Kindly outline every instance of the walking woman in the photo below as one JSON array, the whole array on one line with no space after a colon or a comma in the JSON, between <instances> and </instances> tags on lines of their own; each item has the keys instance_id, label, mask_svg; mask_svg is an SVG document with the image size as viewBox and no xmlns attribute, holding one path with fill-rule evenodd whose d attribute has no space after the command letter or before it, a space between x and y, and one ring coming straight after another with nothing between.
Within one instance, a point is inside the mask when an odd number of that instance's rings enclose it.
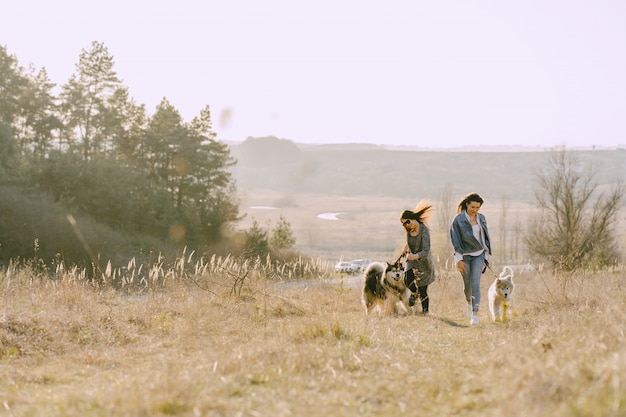
<instances>
[{"instance_id":1,"label":"walking woman","mask_svg":"<svg viewBox=\"0 0 626 417\"><path fill-rule=\"evenodd\" d=\"M470 193L461 200L458 206L457 212L450 229L451 242L454 249L454 262L463 279L465 297L468 304L467 309L471 325L478 325L478 314L481 300L480 285L480 279L491 252L490 239L485 216L479 212L484 201L477 193Z\"/></svg>"},{"instance_id":2,"label":"walking woman","mask_svg":"<svg viewBox=\"0 0 626 417\"><path fill-rule=\"evenodd\" d=\"M403 252L407 254L405 281L406 286L411 290L411 295L409 299L409 305L414 306L417 292L421 301L422 313L426 316L429 312L428 285L432 283L435 279L434 263L430 249L430 234L426 223L432 213L432 206L428 200L422 200L413 211L407 210L402 212L400 220L406 232L406 237L407 243Z\"/></svg>"}]
</instances>

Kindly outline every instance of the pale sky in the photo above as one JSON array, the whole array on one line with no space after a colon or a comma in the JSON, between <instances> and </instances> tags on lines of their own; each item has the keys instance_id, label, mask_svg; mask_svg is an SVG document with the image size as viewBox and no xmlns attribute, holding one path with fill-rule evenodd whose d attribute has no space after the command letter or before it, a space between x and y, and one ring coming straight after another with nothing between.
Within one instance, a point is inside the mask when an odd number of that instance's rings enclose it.
<instances>
[{"instance_id":1,"label":"pale sky","mask_svg":"<svg viewBox=\"0 0 626 417\"><path fill-rule=\"evenodd\" d=\"M52 82L63 85L75 71L81 49L88 49L93 41L103 42L115 60L115 70L137 103L145 104L150 115L164 96L188 122L209 104L218 138L229 141L270 135L300 143L362 143L440 147L516 144L534 146L617 146L626 144L626 1L620 0L387 0L222 0L134 1L20 0L1 5L0 42L24 66L45 67Z\"/></svg>"}]
</instances>

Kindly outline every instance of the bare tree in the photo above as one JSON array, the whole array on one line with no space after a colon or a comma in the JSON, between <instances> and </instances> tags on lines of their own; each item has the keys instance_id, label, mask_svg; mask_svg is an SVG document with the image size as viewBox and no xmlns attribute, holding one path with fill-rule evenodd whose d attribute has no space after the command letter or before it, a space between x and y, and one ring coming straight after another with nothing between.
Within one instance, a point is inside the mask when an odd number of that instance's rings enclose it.
<instances>
[{"instance_id":1,"label":"bare tree","mask_svg":"<svg viewBox=\"0 0 626 417\"><path fill-rule=\"evenodd\" d=\"M511 257L514 259L520 259L526 255L522 256L520 245L521 238L523 235L523 221L518 214L515 218L513 222L513 234L511 250Z\"/></svg>"},{"instance_id":2,"label":"bare tree","mask_svg":"<svg viewBox=\"0 0 626 417\"><path fill-rule=\"evenodd\" d=\"M563 148L552 151L548 162L537 174L539 188L535 192L536 201L541 211L538 217L531 219L525 241L531 255L538 256L548 260L559 270L571 271L586 266L604 266L617 261L619 256L613 225L616 221L624 191L624 184L618 180L607 192L597 193L598 187L594 180L596 170L588 167L583 167L571 152Z\"/></svg>"},{"instance_id":3,"label":"bare tree","mask_svg":"<svg viewBox=\"0 0 626 417\"><path fill-rule=\"evenodd\" d=\"M502 197L499 224L499 245L501 257L505 259L508 258L507 253L507 224L508 210L510 205L510 201L509 194L505 192ZM512 254L509 255L512 256Z\"/></svg>"},{"instance_id":4,"label":"bare tree","mask_svg":"<svg viewBox=\"0 0 626 417\"><path fill-rule=\"evenodd\" d=\"M453 217L455 213L455 205L452 199L453 187L451 183L447 183L442 190L440 195L439 202L440 200L439 207L436 211L437 215L437 222L438 226L441 231L447 231L451 225Z\"/></svg>"}]
</instances>

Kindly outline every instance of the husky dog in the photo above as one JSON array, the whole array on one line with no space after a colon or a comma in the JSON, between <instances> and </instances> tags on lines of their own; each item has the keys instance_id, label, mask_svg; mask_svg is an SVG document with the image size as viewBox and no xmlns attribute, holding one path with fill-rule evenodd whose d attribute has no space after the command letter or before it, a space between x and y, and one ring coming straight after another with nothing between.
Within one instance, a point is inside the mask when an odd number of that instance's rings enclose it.
<instances>
[{"instance_id":1,"label":"husky dog","mask_svg":"<svg viewBox=\"0 0 626 417\"><path fill-rule=\"evenodd\" d=\"M489 306L493 322L507 321L507 313L512 297L515 286L513 280L513 271L509 266L505 266L498 278L497 276L491 285L488 292Z\"/></svg>"},{"instance_id":2,"label":"husky dog","mask_svg":"<svg viewBox=\"0 0 626 417\"><path fill-rule=\"evenodd\" d=\"M388 315L399 312L399 306L405 313L409 311L408 300L411 291L405 286L404 279L404 270L401 264L397 262L393 264L389 263L374 262L369 264L364 273L364 285L362 295L362 301L367 314L374 310L378 311L379 316Z\"/></svg>"}]
</instances>

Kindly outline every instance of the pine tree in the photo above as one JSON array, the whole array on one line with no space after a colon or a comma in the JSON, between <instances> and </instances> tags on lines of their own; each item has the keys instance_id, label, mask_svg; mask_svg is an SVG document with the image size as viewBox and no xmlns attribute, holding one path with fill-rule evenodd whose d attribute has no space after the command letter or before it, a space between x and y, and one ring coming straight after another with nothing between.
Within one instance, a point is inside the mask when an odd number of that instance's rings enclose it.
<instances>
[{"instance_id":1,"label":"pine tree","mask_svg":"<svg viewBox=\"0 0 626 417\"><path fill-rule=\"evenodd\" d=\"M61 96L62 102L62 111L65 119L67 138L70 143L74 140L78 141L84 159L88 160L112 146L111 126L107 126L107 121L111 120L109 113L111 109L109 101L115 94L117 90L123 87L114 69L114 60L105 44L98 42L93 42L89 50L83 50L79 57L79 62L76 67L77 71L62 88Z\"/></svg>"},{"instance_id":2,"label":"pine tree","mask_svg":"<svg viewBox=\"0 0 626 417\"><path fill-rule=\"evenodd\" d=\"M295 245L296 241L295 237L293 235L290 223L286 219L282 213L276 226L273 230L272 235L270 242L272 246L277 249L290 249Z\"/></svg>"}]
</instances>

